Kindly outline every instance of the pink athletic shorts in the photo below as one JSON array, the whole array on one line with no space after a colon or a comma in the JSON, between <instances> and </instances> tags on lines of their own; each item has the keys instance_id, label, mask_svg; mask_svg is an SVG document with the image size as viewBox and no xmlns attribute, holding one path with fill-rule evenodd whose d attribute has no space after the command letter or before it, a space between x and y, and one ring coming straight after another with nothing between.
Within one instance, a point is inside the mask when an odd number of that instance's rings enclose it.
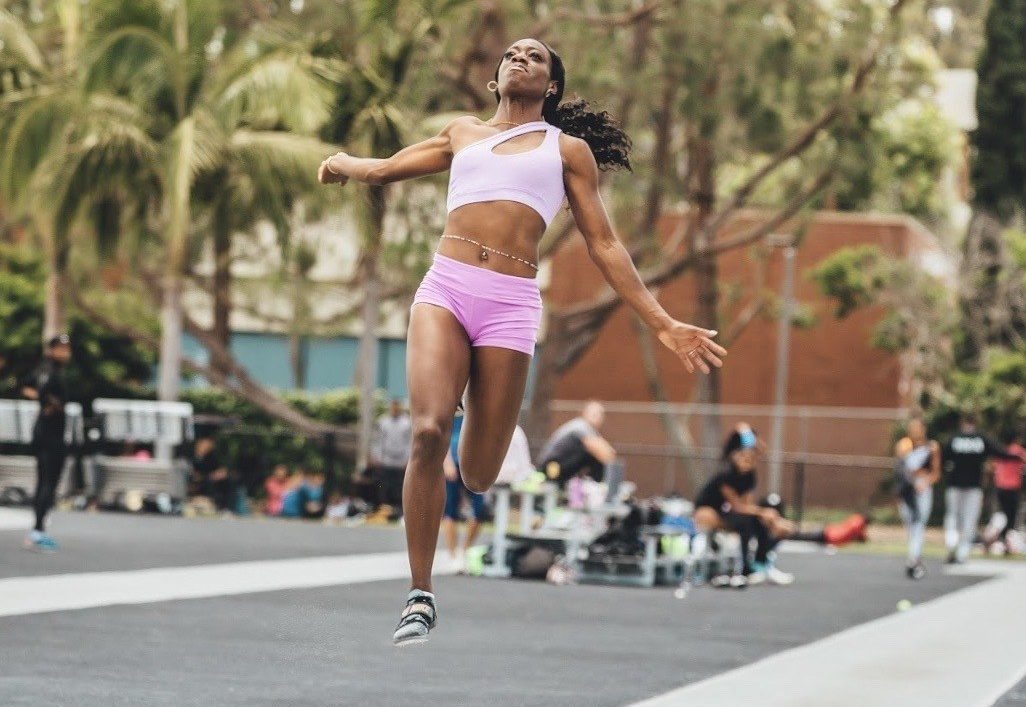
<instances>
[{"instance_id":1,"label":"pink athletic shorts","mask_svg":"<svg viewBox=\"0 0 1026 707\"><path fill-rule=\"evenodd\" d=\"M452 312L463 327L473 347L490 346L510 349L533 355L542 312L541 296L535 279L515 276L495 272L436 253L432 265L415 294L413 304L424 303L440 306Z\"/></svg>"}]
</instances>

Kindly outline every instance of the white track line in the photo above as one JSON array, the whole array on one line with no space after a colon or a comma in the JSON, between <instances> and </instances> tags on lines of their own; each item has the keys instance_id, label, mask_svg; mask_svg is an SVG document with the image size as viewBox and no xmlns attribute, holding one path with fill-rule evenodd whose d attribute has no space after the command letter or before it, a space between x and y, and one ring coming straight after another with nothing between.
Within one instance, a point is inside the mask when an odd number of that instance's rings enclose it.
<instances>
[{"instance_id":1,"label":"white track line","mask_svg":"<svg viewBox=\"0 0 1026 707\"><path fill-rule=\"evenodd\" d=\"M259 592L319 587L395 579L408 577L409 571L405 552L386 553L249 562L125 571L68 574L0 579L0 617L117 605L133 604L234 595ZM451 574L451 568L439 557L436 561L436 574Z\"/></svg>"},{"instance_id":2,"label":"white track line","mask_svg":"<svg viewBox=\"0 0 1026 707\"><path fill-rule=\"evenodd\" d=\"M0 530L22 530L27 532L32 526L34 521L34 516L31 511L20 509L0 508Z\"/></svg>"},{"instance_id":3,"label":"white track line","mask_svg":"<svg viewBox=\"0 0 1026 707\"><path fill-rule=\"evenodd\" d=\"M1026 592L1026 569L1003 563L981 563L975 567L962 570L962 574L997 573L1000 577L941 597L901 613L890 615L639 703L633 707L673 707L679 705L717 707L758 704L762 707L862 707L869 705L899 705L906 707L989 707L1023 676L1026 663L1026 613L1020 609Z\"/></svg>"}]
</instances>

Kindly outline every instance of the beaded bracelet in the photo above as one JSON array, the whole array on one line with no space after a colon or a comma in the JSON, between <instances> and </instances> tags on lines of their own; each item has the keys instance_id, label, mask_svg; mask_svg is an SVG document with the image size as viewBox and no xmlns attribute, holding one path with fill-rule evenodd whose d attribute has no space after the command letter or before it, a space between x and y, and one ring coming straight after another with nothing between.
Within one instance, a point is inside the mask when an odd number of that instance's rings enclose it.
<instances>
[{"instance_id":1,"label":"beaded bracelet","mask_svg":"<svg viewBox=\"0 0 1026 707\"><path fill-rule=\"evenodd\" d=\"M332 174L338 176L345 176L344 174L335 171L331 169L330 164L330 159L342 155L347 154L342 151L340 151L330 156L325 160L325 166L327 170Z\"/></svg>"}]
</instances>

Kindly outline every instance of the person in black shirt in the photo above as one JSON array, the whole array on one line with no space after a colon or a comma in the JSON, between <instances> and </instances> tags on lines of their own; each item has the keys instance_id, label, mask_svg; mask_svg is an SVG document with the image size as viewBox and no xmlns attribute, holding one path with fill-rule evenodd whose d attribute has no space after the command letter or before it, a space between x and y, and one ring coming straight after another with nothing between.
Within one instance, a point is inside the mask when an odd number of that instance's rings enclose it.
<instances>
[{"instance_id":1,"label":"person in black shirt","mask_svg":"<svg viewBox=\"0 0 1026 707\"><path fill-rule=\"evenodd\" d=\"M232 498L234 489L231 475L217 453L214 439L210 437L199 437L195 445L192 477L194 494L209 499L218 511L230 511L232 506Z\"/></svg>"},{"instance_id":2,"label":"person in black shirt","mask_svg":"<svg viewBox=\"0 0 1026 707\"><path fill-rule=\"evenodd\" d=\"M53 337L47 343L44 362L29 384L21 389L26 397L39 401L40 409L32 434L32 446L37 468L37 482L34 500L35 526L26 539L26 548L55 552L59 545L45 532L46 517L54 504L58 487L68 451L65 439L66 416L65 407L68 398L64 374L64 369L71 357L70 339L65 333Z\"/></svg>"},{"instance_id":3,"label":"person in black shirt","mask_svg":"<svg viewBox=\"0 0 1026 707\"><path fill-rule=\"evenodd\" d=\"M700 491L695 500L694 520L699 533L696 537L696 552L700 552L706 541L706 534L720 528L738 532L741 541L742 575L731 578L731 586L742 587L750 583L765 581L777 584L790 584L794 578L772 566L768 561L768 554L779 539L793 533L793 525L781 516L776 509L758 505L752 498L756 484L756 436L749 426L742 424L729 437L724 449L724 463L721 471L711 478ZM757 545L753 564L749 558L748 548L753 537Z\"/></svg>"},{"instance_id":4,"label":"person in black shirt","mask_svg":"<svg viewBox=\"0 0 1026 707\"><path fill-rule=\"evenodd\" d=\"M978 431L975 418L970 415L963 415L959 431L943 448L944 470L946 474L946 481L944 529L949 564L964 562L967 558L976 532L983 499L982 482L985 461L991 458L1013 460L1021 458Z\"/></svg>"}]
</instances>

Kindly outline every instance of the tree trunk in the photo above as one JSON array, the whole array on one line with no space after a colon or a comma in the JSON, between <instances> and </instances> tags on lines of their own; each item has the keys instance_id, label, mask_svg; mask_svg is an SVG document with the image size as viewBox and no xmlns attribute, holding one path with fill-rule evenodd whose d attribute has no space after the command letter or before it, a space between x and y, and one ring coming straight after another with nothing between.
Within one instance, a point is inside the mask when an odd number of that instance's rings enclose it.
<instances>
[{"instance_id":1,"label":"tree trunk","mask_svg":"<svg viewBox=\"0 0 1026 707\"><path fill-rule=\"evenodd\" d=\"M558 376L559 359L566 344L566 331L563 317L546 309L545 340L537 358L528 412L523 426L533 454L537 454L547 438L551 427L551 410L550 406Z\"/></svg>"},{"instance_id":2,"label":"tree trunk","mask_svg":"<svg viewBox=\"0 0 1026 707\"><path fill-rule=\"evenodd\" d=\"M700 251L706 249L715 238L715 233L708 234L704 227L712 213L715 200L715 156L710 141L704 137L694 137L690 142L689 154L694 164L696 187L694 198L696 205L696 240L691 246L693 250ZM696 289L696 325L712 329L719 329L719 302L717 282L718 269L717 255L711 254L700 257L695 265L694 274ZM721 380L718 368L712 368L710 374L699 376L697 396L698 402L717 406L721 401ZM703 413L701 420L701 441L703 448L717 448L722 433L719 413L714 409Z\"/></svg>"},{"instance_id":3,"label":"tree trunk","mask_svg":"<svg viewBox=\"0 0 1026 707\"><path fill-rule=\"evenodd\" d=\"M179 277L168 275L163 282L161 310L161 332L159 365L158 400L173 401L178 399L181 375L182 339L182 281Z\"/></svg>"},{"instance_id":4,"label":"tree trunk","mask_svg":"<svg viewBox=\"0 0 1026 707\"><path fill-rule=\"evenodd\" d=\"M44 343L54 336L64 331L65 325L63 306L63 274L51 269L47 274L45 286L44 321L42 338Z\"/></svg>"},{"instance_id":5,"label":"tree trunk","mask_svg":"<svg viewBox=\"0 0 1026 707\"><path fill-rule=\"evenodd\" d=\"M369 253L365 255L364 274L362 281L364 300L362 312L362 327L356 371L360 390L360 408L359 441L357 468L363 468L367 464L374 420L374 394L377 388L378 339L376 330L379 316L380 302L380 286L377 270L377 256Z\"/></svg>"},{"instance_id":6,"label":"tree trunk","mask_svg":"<svg viewBox=\"0 0 1026 707\"><path fill-rule=\"evenodd\" d=\"M65 273L67 257L65 251L55 242L56 238L52 231L41 233L46 244L48 263L47 275L45 285L44 316L42 338L44 343L54 336L65 331L66 323L64 303Z\"/></svg>"},{"instance_id":7,"label":"tree trunk","mask_svg":"<svg viewBox=\"0 0 1026 707\"><path fill-rule=\"evenodd\" d=\"M227 224L219 224L214 230L213 247L214 257L213 292L213 325L212 332L216 340L225 348L230 348L230 317L232 305L231 298L231 232Z\"/></svg>"},{"instance_id":8,"label":"tree trunk","mask_svg":"<svg viewBox=\"0 0 1026 707\"><path fill-rule=\"evenodd\" d=\"M694 442L687 427L668 408L669 401L659 371L655 352L654 337L642 319L636 313L632 313L632 319L642 356L643 370L652 400L660 405L660 419L670 443L680 451L682 464L691 485L690 491L692 496L700 487L705 478L693 462ZM668 476L664 492L682 491L676 485L676 473L672 477Z\"/></svg>"},{"instance_id":9,"label":"tree trunk","mask_svg":"<svg viewBox=\"0 0 1026 707\"><path fill-rule=\"evenodd\" d=\"M356 372L360 390L360 412L357 469L365 468L368 459L374 420L374 394L377 388L378 360L378 341L377 328L380 316L380 302L381 286L379 268L383 224L385 212L385 193L382 187L370 186L369 191L369 217L367 221L366 245L360 262L361 275L360 279L364 297L362 312L362 329L359 347Z\"/></svg>"},{"instance_id":10,"label":"tree trunk","mask_svg":"<svg viewBox=\"0 0 1026 707\"><path fill-rule=\"evenodd\" d=\"M305 390L306 386L307 350L305 343L305 337L298 330L294 329L289 334L289 358L293 384L294 387L299 390Z\"/></svg>"}]
</instances>

